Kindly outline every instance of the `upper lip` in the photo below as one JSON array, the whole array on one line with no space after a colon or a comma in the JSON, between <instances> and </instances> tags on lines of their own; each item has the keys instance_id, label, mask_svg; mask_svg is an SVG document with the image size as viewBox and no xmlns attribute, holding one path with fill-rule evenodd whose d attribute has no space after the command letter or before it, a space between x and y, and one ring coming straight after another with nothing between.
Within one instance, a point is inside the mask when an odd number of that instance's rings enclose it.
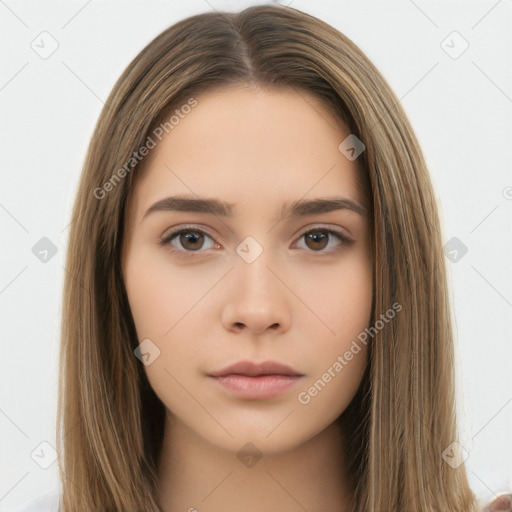
<instances>
[{"instance_id":1,"label":"upper lip","mask_svg":"<svg viewBox=\"0 0 512 512\"><path fill-rule=\"evenodd\" d=\"M247 360L245 361L240 361L215 372L209 373L210 376L217 377L235 374L253 377L268 375L303 376L301 374L290 367L281 363L273 361L266 361L258 363Z\"/></svg>"}]
</instances>

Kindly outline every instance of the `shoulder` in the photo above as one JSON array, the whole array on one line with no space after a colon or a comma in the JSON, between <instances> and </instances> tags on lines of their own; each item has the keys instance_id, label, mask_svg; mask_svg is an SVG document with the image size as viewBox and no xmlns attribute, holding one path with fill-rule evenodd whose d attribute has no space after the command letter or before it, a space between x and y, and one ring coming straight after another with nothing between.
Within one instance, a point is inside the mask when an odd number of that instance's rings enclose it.
<instances>
[{"instance_id":1,"label":"shoulder","mask_svg":"<svg viewBox=\"0 0 512 512\"><path fill-rule=\"evenodd\" d=\"M512 512L512 493L501 493L496 496L493 500L486 505L482 512Z\"/></svg>"},{"instance_id":2,"label":"shoulder","mask_svg":"<svg viewBox=\"0 0 512 512\"><path fill-rule=\"evenodd\" d=\"M57 489L46 493L38 497L27 502L20 507L11 512L58 512L60 493Z\"/></svg>"}]
</instances>

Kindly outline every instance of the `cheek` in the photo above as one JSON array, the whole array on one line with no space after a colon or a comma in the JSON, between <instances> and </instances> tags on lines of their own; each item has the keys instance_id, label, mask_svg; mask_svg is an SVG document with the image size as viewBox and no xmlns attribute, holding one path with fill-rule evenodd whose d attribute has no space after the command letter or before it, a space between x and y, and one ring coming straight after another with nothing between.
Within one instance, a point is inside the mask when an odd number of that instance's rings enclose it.
<instances>
[{"instance_id":1,"label":"cheek","mask_svg":"<svg viewBox=\"0 0 512 512\"><path fill-rule=\"evenodd\" d=\"M182 320L186 321L185 316L191 313L191 309L207 292L211 286L210 281L198 267L192 272L185 272L178 267L171 264L165 254L140 250L132 254L127 262L125 280L126 288L130 306L139 339L147 338L154 339L159 344L166 341Z\"/></svg>"},{"instance_id":2,"label":"cheek","mask_svg":"<svg viewBox=\"0 0 512 512\"><path fill-rule=\"evenodd\" d=\"M301 389L304 399L298 402L307 406L312 413L331 418L336 417L349 403L356 391L367 363L368 346L357 337L369 326L373 291L371 261L361 254L354 254L352 258L347 258L334 272L332 268L325 271L325 275L316 275L317 285L306 282L303 293L311 300L307 303L316 314L310 316L308 332L313 338L311 345L315 349L309 353L308 359L312 362L311 371Z\"/></svg>"},{"instance_id":3,"label":"cheek","mask_svg":"<svg viewBox=\"0 0 512 512\"><path fill-rule=\"evenodd\" d=\"M160 281L155 279L154 269L149 269L139 266L138 269L128 267L126 282L126 286L131 310L139 339L139 341L144 338L159 338L165 331L171 327L169 324L171 318L164 313L171 313L173 310L172 304L173 298L164 285L165 282L160 275Z\"/></svg>"},{"instance_id":4,"label":"cheek","mask_svg":"<svg viewBox=\"0 0 512 512\"><path fill-rule=\"evenodd\" d=\"M308 418L314 418L315 428L323 428L335 420L346 408L356 393L367 365L368 345L357 338L368 327L371 314L372 290L371 267L353 266L350 271L337 273L335 281L330 283L327 293L316 295L319 314L329 329L325 325L321 325L316 332L324 334L314 336L314 350L310 351L307 358L311 363L307 376L296 397L297 402ZM314 335L313 328L307 331Z\"/></svg>"},{"instance_id":5,"label":"cheek","mask_svg":"<svg viewBox=\"0 0 512 512\"><path fill-rule=\"evenodd\" d=\"M303 415L304 420L309 428L319 431L334 422L343 412L351 402L361 382L367 362L367 347L362 346L357 354L349 361L345 361L344 365L337 360L338 355L344 355L335 353L327 365L319 365L317 374L306 382L298 392L296 398L296 402L299 408L298 413Z\"/></svg>"},{"instance_id":6,"label":"cheek","mask_svg":"<svg viewBox=\"0 0 512 512\"><path fill-rule=\"evenodd\" d=\"M308 305L314 314L308 315L310 323L314 321L317 325L316 333L327 349L323 354L328 354L330 346L339 350L344 349L345 345L350 345L351 340L367 327L370 319L373 287L371 262L362 254L358 252L350 255L336 266L316 269L314 274L302 280L300 296L305 298L304 302Z\"/></svg>"},{"instance_id":7,"label":"cheek","mask_svg":"<svg viewBox=\"0 0 512 512\"><path fill-rule=\"evenodd\" d=\"M157 253L150 253L142 249L131 253L125 268L125 284L131 310L135 325L139 343L146 339L150 339L160 352L149 365L143 366L151 386L157 395L171 410L185 413L191 400L179 383L187 382L191 375L190 367L183 362L191 362L201 343L201 336L191 336L191 321L196 313L195 309L200 310L199 300L208 290L207 281L198 275L185 272L169 264L167 260Z\"/></svg>"},{"instance_id":8,"label":"cheek","mask_svg":"<svg viewBox=\"0 0 512 512\"><path fill-rule=\"evenodd\" d=\"M208 293L220 277L207 268L203 270L200 265L186 270L170 263L166 254L141 250L132 252L126 263L125 274L125 283L130 306L135 325L139 343L148 338L160 351L151 364L143 367L154 391L170 410L177 411L186 410L191 400L181 385L197 377L202 369L196 363L198 358L205 355L205 340L208 336L212 305Z\"/></svg>"}]
</instances>

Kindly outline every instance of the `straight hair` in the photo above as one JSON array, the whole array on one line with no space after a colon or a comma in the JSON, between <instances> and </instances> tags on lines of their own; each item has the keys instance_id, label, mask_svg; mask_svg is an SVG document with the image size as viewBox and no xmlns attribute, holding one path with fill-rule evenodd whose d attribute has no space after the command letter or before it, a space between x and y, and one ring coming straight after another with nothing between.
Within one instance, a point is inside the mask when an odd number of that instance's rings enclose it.
<instances>
[{"instance_id":1,"label":"straight hair","mask_svg":"<svg viewBox=\"0 0 512 512\"><path fill-rule=\"evenodd\" d=\"M159 125L177 109L211 89L243 85L266 88L288 88L315 96L366 146L359 159L361 185L370 199L372 214L373 294L371 326L396 302L403 308L369 343L369 361L357 393L338 420L347 437L347 472L354 497L351 512L475 512L476 500L469 487L464 463L452 468L443 458L443 451L458 439L455 405L454 350L440 223L428 171L419 144L396 96L374 65L349 38L319 19L288 6L253 6L238 13L212 12L189 17L171 26L149 43L128 66L114 86L101 113L88 148L74 205L69 235L63 295L58 401L57 448L62 492L60 512L157 511L157 469L163 441L165 409L149 385L143 366L133 354L139 342L123 282L121 258L127 199L147 165L134 157Z\"/></svg>"}]
</instances>

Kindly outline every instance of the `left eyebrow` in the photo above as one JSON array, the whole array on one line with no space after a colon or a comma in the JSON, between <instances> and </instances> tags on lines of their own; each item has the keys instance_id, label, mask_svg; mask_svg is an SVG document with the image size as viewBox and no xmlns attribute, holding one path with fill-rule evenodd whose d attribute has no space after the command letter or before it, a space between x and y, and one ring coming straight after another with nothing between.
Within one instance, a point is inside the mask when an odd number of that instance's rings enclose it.
<instances>
[{"instance_id":1,"label":"left eyebrow","mask_svg":"<svg viewBox=\"0 0 512 512\"><path fill-rule=\"evenodd\" d=\"M143 219L153 212L162 211L181 211L201 213L207 213L222 217L232 217L236 205L213 198L193 198L186 196L171 196L155 202L144 214ZM300 217L310 215L326 213L338 210L350 210L364 216L366 212L366 208L358 202L347 198L337 197L330 198L319 198L311 200L299 200L284 204L281 213L282 216Z\"/></svg>"},{"instance_id":2,"label":"left eyebrow","mask_svg":"<svg viewBox=\"0 0 512 512\"><path fill-rule=\"evenodd\" d=\"M297 217L309 215L326 213L338 210L350 210L364 216L366 212L366 208L358 202L347 198L335 197L331 198L320 198L312 200L300 200L284 204L282 210L282 217L286 216Z\"/></svg>"}]
</instances>

